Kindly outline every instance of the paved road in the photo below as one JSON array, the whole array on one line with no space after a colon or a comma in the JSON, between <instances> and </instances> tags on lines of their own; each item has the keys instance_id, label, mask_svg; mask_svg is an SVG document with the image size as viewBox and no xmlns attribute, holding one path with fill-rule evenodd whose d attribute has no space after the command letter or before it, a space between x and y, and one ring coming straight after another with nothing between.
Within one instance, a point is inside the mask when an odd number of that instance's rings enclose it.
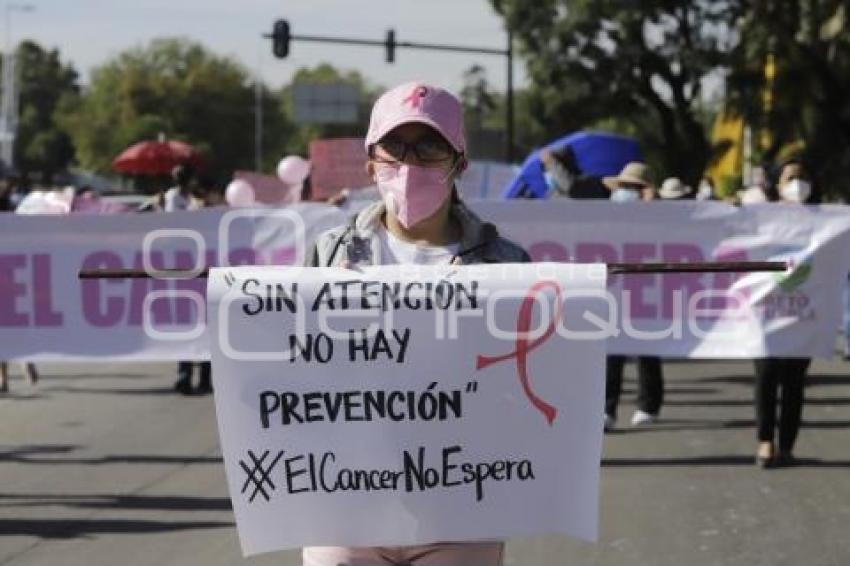
<instances>
[{"instance_id":1,"label":"paved road","mask_svg":"<svg viewBox=\"0 0 850 566\"><path fill-rule=\"evenodd\" d=\"M245 560L240 555L220 459L211 397L182 398L170 393L174 365L45 366L42 382L33 390L20 378L12 381L12 392L0 399L0 565L123 566L211 566L239 564L290 566L300 564L297 552L278 553ZM663 422L646 429L624 429L606 437L602 477L600 542L594 545L553 536L509 541L507 565L742 565L847 566L850 558L850 363L814 363L798 451L804 466L764 472L752 466L753 440L751 365L744 363L667 363L668 399ZM628 420L634 395L632 381L627 382L621 421Z\"/></svg>"}]
</instances>

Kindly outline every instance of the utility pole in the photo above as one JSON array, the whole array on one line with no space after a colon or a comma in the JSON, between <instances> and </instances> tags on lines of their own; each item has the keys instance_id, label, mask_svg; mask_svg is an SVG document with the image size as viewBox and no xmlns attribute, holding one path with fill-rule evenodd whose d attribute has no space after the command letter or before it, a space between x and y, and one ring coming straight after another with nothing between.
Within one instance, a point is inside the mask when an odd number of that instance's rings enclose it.
<instances>
[{"instance_id":1,"label":"utility pole","mask_svg":"<svg viewBox=\"0 0 850 566\"><path fill-rule=\"evenodd\" d=\"M514 103L513 80L513 34L509 27L507 30L507 47L506 51L507 61L507 67L506 122L506 154L508 163L512 163L515 157L514 152L515 148L514 143Z\"/></svg>"},{"instance_id":2,"label":"utility pole","mask_svg":"<svg viewBox=\"0 0 850 566\"><path fill-rule=\"evenodd\" d=\"M276 20L271 33L263 36L272 40L272 51L277 58L286 58L289 54L291 41L302 41L351 45L384 47L386 55L386 62L391 63L395 62L397 48L407 48L458 53L469 53L504 56L507 58L508 66L506 102L506 141L505 154L508 162L513 162L514 156L514 110L513 87L513 58L512 33L508 29L508 44L506 49L502 49L417 42L397 41L395 30L389 29L384 40L371 40L352 38L309 35L296 35L291 33L291 26L287 20Z\"/></svg>"},{"instance_id":3,"label":"utility pole","mask_svg":"<svg viewBox=\"0 0 850 566\"><path fill-rule=\"evenodd\" d=\"M0 99L0 156L6 168L12 168L14 164L14 148L18 119L19 104L17 78L16 58L13 52L12 29L11 24L12 12L31 12L35 9L34 5L10 3L5 6L5 26L4 30L5 46L3 54L2 85L2 99Z\"/></svg>"},{"instance_id":4,"label":"utility pole","mask_svg":"<svg viewBox=\"0 0 850 566\"><path fill-rule=\"evenodd\" d=\"M262 171L263 151L262 147L263 135L263 89L261 69L261 55L258 54L258 58L257 69L255 75L255 128L255 171L259 172Z\"/></svg>"}]
</instances>

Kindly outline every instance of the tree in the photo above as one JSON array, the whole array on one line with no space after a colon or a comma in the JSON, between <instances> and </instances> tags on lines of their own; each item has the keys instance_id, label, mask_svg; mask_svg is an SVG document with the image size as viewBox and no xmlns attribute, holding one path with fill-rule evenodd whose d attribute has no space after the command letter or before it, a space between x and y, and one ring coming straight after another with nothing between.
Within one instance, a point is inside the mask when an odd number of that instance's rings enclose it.
<instances>
[{"instance_id":1,"label":"tree","mask_svg":"<svg viewBox=\"0 0 850 566\"><path fill-rule=\"evenodd\" d=\"M531 82L530 107L538 123L550 138L599 123L618 124L634 132L656 167L666 176L676 175L691 183L697 182L712 154L712 148L705 131L702 101L703 82L723 65L727 51L728 25L734 7L732 2L717 0L646 0L638 2L619 0L490 0L517 38L521 56L525 58Z\"/></svg>"},{"instance_id":2,"label":"tree","mask_svg":"<svg viewBox=\"0 0 850 566\"><path fill-rule=\"evenodd\" d=\"M65 99L76 96L79 91L76 72L73 67L61 62L58 49L47 51L34 42L24 41L16 49L17 67L19 74L19 91L20 109L18 129L15 144L15 166L23 175L30 176L34 173L40 173L43 181L49 184L55 174L65 169L74 155L74 149L69 136L59 128L54 115Z\"/></svg>"},{"instance_id":3,"label":"tree","mask_svg":"<svg viewBox=\"0 0 850 566\"><path fill-rule=\"evenodd\" d=\"M796 152L803 155L827 192L850 196L850 188L846 185L850 161L850 38L847 19L850 3L845 0L756 0L749 3L739 22L738 35L743 39L732 52L732 69L729 82L732 108L741 113L758 134L760 159L767 163L776 163Z\"/></svg>"},{"instance_id":4,"label":"tree","mask_svg":"<svg viewBox=\"0 0 850 566\"><path fill-rule=\"evenodd\" d=\"M254 88L248 72L233 60L213 54L199 44L177 39L158 39L146 47L125 51L93 72L90 88L76 101L63 105L61 122L74 141L80 163L85 167L101 172L109 171L113 158L131 144L146 139L154 139L160 134L192 144L207 156L209 175L220 180L226 179L235 168L253 168L254 144Z\"/></svg>"},{"instance_id":5,"label":"tree","mask_svg":"<svg viewBox=\"0 0 850 566\"><path fill-rule=\"evenodd\" d=\"M485 120L497 107L495 96L492 92L487 77L486 70L481 66L475 63L463 74L464 85L460 93L460 98L464 106L467 129L472 131L484 129L485 125Z\"/></svg>"},{"instance_id":6,"label":"tree","mask_svg":"<svg viewBox=\"0 0 850 566\"><path fill-rule=\"evenodd\" d=\"M505 93L496 91L489 81L485 68L478 64L473 64L463 75L464 85L460 92L460 99L464 106L465 122L471 158L478 158L500 160L505 159L506 119L506 108L507 102ZM514 147L519 157L539 146L546 136L539 123L535 120L529 90L514 89Z\"/></svg>"},{"instance_id":7,"label":"tree","mask_svg":"<svg viewBox=\"0 0 850 566\"><path fill-rule=\"evenodd\" d=\"M504 116L495 115L497 110L504 112L504 101L497 93L493 92L490 86L485 68L475 63L463 75L464 85L460 92L460 99L464 108L465 124L467 140L467 151L471 159L503 159L505 155L506 136Z\"/></svg>"}]
</instances>

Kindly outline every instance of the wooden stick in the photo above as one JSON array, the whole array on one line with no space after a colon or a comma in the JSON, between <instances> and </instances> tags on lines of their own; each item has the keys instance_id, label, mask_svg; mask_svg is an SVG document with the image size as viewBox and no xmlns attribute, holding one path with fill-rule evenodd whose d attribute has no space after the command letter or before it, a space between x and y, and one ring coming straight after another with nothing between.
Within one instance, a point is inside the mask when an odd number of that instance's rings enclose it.
<instances>
[{"instance_id":1,"label":"wooden stick","mask_svg":"<svg viewBox=\"0 0 850 566\"><path fill-rule=\"evenodd\" d=\"M697 273L720 272L780 272L788 270L788 263L781 261L739 261L731 262L653 263L612 263L607 265L609 274L671 273Z\"/></svg>"},{"instance_id":2,"label":"wooden stick","mask_svg":"<svg viewBox=\"0 0 850 566\"><path fill-rule=\"evenodd\" d=\"M699 262L683 263L679 262L639 263L612 263L607 265L609 274L614 275L631 274L699 273L722 272L774 272L787 270L788 266L785 262L771 261L738 261L736 262ZM81 280L98 279L129 279L150 278L173 279L208 278L209 268L205 268L192 278L186 275L193 272L189 270L167 269L159 270L155 275L142 269L130 268L120 269L83 269L79 271L78 276Z\"/></svg>"}]
</instances>

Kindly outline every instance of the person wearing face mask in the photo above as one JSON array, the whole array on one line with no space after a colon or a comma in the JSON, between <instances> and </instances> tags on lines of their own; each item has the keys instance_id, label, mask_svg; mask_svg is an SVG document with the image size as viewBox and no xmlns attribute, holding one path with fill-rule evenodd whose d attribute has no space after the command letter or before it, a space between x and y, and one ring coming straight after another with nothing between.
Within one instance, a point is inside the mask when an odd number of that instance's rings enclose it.
<instances>
[{"instance_id":1,"label":"person wearing face mask","mask_svg":"<svg viewBox=\"0 0 850 566\"><path fill-rule=\"evenodd\" d=\"M707 176L704 176L699 183L695 199L698 201L708 201L717 200L714 184L711 178Z\"/></svg>"},{"instance_id":2,"label":"person wearing face mask","mask_svg":"<svg viewBox=\"0 0 850 566\"><path fill-rule=\"evenodd\" d=\"M568 147L557 149L545 148L539 151L539 156L544 175L547 185L551 188L555 196L568 198L570 191L575 179L578 175L578 171L572 150Z\"/></svg>"},{"instance_id":3,"label":"person wearing face mask","mask_svg":"<svg viewBox=\"0 0 850 566\"><path fill-rule=\"evenodd\" d=\"M617 176L603 177L603 183L610 192L610 200L617 202L631 202L653 200L655 196L655 189L652 182L650 169L644 162L628 162Z\"/></svg>"},{"instance_id":4,"label":"person wearing face mask","mask_svg":"<svg viewBox=\"0 0 850 566\"><path fill-rule=\"evenodd\" d=\"M660 199L665 200L682 201L691 199L693 192L692 188L690 186L686 185L677 177L668 177L662 184L657 194Z\"/></svg>"},{"instance_id":5,"label":"person wearing face mask","mask_svg":"<svg viewBox=\"0 0 850 566\"><path fill-rule=\"evenodd\" d=\"M462 105L456 97L443 89L419 82L411 82L396 87L383 94L373 107L365 143L368 156L367 171L377 185L381 199L363 209L345 224L320 235L308 256L307 265L349 267L395 264L463 264L530 261L528 254L520 247L500 236L495 226L480 219L459 200L454 183L467 164ZM449 542L414 546L367 548L337 547L308 547L303 550L303 565L308 566L386 566L400 564L412 566L496 566L502 564L503 543L499 541L482 542Z\"/></svg>"},{"instance_id":6,"label":"person wearing face mask","mask_svg":"<svg viewBox=\"0 0 850 566\"><path fill-rule=\"evenodd\" d=\"M779 201L787 203L806 204L813 204L819 201L819 197L813 194L813 187L811 179L807 170L803 162L797 159L792 159L783 163L780 168L779 176L776 187L776 195Z\"/></svg>"},{"instance_id":7,"label":"person wearing face mask","mask_svg":"<svg viewBox=\"0 0 850 566\"><path fill-rule=\"evenodd\" d=\"M546 182L551 189L550 196L558 198L583 199L609 198L609 191L602 182L601 178L583 173L572 148L568 146L560 148L544 148L539 153L540 160Z\"/></svg>"},{"instance_id":8,"label":"person wearing face mask","mask_svg":"<svg viewBox=\"0 0 850 566\"><path fill-rule=\"evenodd\" d=\"M755 402L758 444L756 462L762 468L792 465L794 461L793 450L800 426L804 399L804 385L811 358L791 358L769 357L755 360ZM819 203L819 195L814 192L811 178L804 163L796 158L785 162L780 166L778 180L774 189L768 192L771 201L787 205L814 204ZM777 423L777 403L780 407Z\"/></svg>"},{"instance_id":9,"label":"person wearing face mask","mask_svg":"<svg viewBox=\"0 0 850 566\"><path fill-rule=\"evenodd\" d=\"M632 416L631 424L636 427L646 425L657 421L662 406L664 389L661 357L653 356L637 356L638 380L637 408ZM604 177L603 182L610 191L610 200L621 203L654 200L655 190L652 182L650 169L646 164L638 162L629 162L616 177ZM608 355L606 367L606 393L604 422L606 431L612 431L616 423L618 406L621 394L624 368L627 356L617 355Z\"/></svg>"}]
</instances>

